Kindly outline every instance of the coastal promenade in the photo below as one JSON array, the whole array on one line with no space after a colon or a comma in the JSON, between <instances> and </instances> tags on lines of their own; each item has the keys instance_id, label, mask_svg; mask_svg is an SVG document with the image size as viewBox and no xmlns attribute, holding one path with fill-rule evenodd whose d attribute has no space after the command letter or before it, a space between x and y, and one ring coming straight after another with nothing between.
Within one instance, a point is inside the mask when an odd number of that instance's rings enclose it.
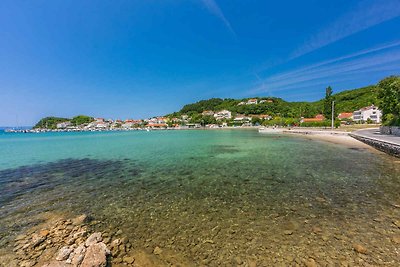
<instances>
[{"instance_id":1,"label":"coastal promenade","mask_svg":"<svg viewBox=\"0 0 400 267\"><path fill-rule=\"evenodd\" d=\"M384 135L379 133L379 128L372 128L368 129L364 129L356 131L349 135L354 138L374 147L377 149L397 157L400 157L400 137L391 135Z\"/></svg>"}]
</instances>

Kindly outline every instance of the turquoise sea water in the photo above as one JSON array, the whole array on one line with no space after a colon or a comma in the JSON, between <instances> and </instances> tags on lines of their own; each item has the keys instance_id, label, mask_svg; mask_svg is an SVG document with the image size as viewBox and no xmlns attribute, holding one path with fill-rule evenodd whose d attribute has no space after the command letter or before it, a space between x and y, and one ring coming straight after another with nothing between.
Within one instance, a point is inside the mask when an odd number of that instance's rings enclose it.
<instances>
[{"instance_id":1,"label":"turquoise sea water","mask_svg":"<svg viewBox=\"0 0 400 267\"><path fill-rule=\"evenodd\" d=\"M70 214L86 213L103 223L96 226L101 230L121 230L133 245L132 249L151 251L156 245L195 265L234 265L255 263L261 266L281 265L289 266L310 258L324 265L346 263L397 266L399 255L398 245L391 240L400 233L400 229L392 223L400 218L400 167L396 159L370 150L322 142L295 136L263 135L253 130L195 130L183 131L14 134L0 133L0 247L10 246L10 237L38 222L33 219L36 215L46 212L64 212ZM356 253L351 246L355 243L363 244L370 252L366 255Z\"/></svg>"}]
</instances>

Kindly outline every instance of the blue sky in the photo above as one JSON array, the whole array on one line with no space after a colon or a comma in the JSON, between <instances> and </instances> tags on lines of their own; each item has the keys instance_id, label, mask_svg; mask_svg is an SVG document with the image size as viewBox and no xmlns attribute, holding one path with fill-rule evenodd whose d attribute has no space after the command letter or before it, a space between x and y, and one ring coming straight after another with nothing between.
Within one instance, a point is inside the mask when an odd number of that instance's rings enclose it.
<instances>
[{"instance_id":1,"label":"blue sky","mask_svg":"<svg viewBox=\"0 0 400 267\"><path fill-rule=\"evenodd\" d=\"M176 111L184 104L213 97L223 97L238 98L256 96L277 96L291 101L316 100L323 97L325 87L331 85L335 92L377 83L384 76L400 73L400 0L361 1L343 0L327 1L307 0L299 1L211 0L185 0L75 1L71 0L35 1L3 0L0 4L0 125L32 125L40 118L48 115L69 117L79 114L115 118L144 118Z\"/></svg>"}]
</instances>

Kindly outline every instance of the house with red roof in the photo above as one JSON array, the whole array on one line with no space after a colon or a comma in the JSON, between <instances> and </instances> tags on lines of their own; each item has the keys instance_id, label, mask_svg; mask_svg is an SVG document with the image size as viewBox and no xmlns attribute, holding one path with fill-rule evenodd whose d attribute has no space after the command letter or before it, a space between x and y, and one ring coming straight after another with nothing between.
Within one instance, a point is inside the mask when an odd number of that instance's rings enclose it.
<instances>
[{"instance_id":1,"label":"house with red roof","mask_svg":"<svg viewBox=\"0 0 400 267\"><path fill-rule=\"evenodd\" d=\"M325 117L321 114L316 115L314 118L302 118L300 122L302 123L305 122L320 122L324 121Z\"/></svg>"},{"instance_id":2,"label":"house with red roof","mask_svg":"<svg viewBox=\"0 0 400 267\"><path fill-rule=\"evenodd\" d=\"M352 120L353 118L353 113L351 112L343 112L338 114L338 119L341 120Z\"/></svg>"}]
</instances>

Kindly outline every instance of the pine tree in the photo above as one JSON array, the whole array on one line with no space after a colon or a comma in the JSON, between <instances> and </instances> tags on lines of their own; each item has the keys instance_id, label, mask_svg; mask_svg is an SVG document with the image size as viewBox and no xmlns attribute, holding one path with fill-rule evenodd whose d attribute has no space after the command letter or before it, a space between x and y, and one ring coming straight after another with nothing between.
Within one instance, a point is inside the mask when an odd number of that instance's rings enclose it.
<instances>
[{"instance_id":1,"label":"pine tree","mask_svg":"<svg viewBox=\"0 0 400 267\"><path fill-rule=\"evenodd\" d=\"M331 119L332 113L332 107L333 95L332 97L333 91L332 89L329 85L326 89L326 93L325 97L324 102L323 112L326 119Z\"/></svg>"}]
</instances>

